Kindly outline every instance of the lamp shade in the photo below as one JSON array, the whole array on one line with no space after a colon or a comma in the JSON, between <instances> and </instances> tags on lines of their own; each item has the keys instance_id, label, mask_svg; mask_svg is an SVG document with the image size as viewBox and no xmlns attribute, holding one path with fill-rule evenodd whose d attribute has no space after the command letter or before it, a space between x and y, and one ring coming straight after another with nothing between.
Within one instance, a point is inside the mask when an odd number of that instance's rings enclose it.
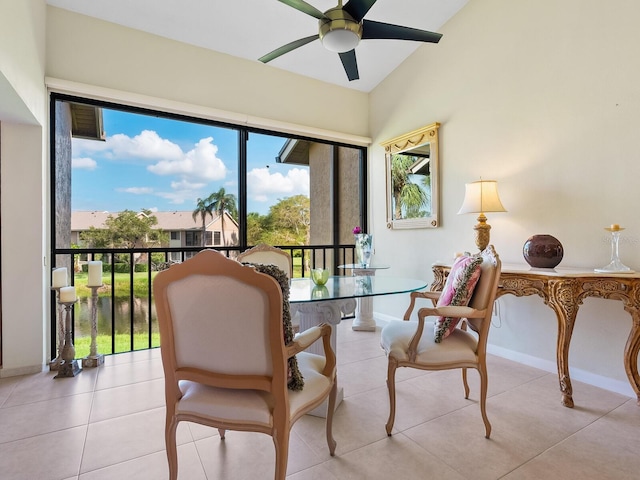
<instances>
[{"instance_id":1,"label":"lamp shade","mask_svg":"<svg viewBox=\"0 0 640 480\"><path fill-rule=\"evenodd\" d=\"M480 180L465 184L465 195L463 203L458 214L473 213L498 212L507 212L502 204L498 194L497 183L495 180Z\"/></svg>"}]
</instances>

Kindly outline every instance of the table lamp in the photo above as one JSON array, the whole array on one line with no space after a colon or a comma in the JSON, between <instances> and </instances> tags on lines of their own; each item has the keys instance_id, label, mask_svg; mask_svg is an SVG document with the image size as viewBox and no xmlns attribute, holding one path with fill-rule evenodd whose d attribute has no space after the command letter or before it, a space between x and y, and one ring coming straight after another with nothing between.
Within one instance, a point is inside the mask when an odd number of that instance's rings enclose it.
<instances>
[{"instance_id":1,"label":"table lamp","mask_svg":"<svg viewBox=\"0 0 640 480\"><path fill-rule=\"evenodd\" d=\"M479 213L477 218L478 224L474 226L475 234L475 242L480 251L484 250L489 243L491 226L486 223L487 219L484 212L507 212L500 200L497 189L497 182L494 180L482 180L465 184L465 195L463 204L457 214L474 213Z\"/></svg>"}]
</instances>

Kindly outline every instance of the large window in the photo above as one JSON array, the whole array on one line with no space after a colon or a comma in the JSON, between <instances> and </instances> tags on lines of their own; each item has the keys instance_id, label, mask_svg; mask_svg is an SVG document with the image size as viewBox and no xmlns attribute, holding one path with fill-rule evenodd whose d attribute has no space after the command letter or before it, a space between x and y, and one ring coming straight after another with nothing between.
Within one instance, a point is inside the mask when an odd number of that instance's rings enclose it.
<instances>
[{"instance_id":1,"label":"large window","mask_svg":"<svg viewBox=\"0 0 640 480\"><path fill-rule=\"evenodd\" d=\"M283 246L336 245L350 241L350 230L357 225L365 228L365 152L363 148L216 123L200 119L53 94L52 166L52 216L54 249L75 246L86 248L210 246L235 247L239 250L260 243ZM170 234L138 236L133 242L116 235L104 236L98 231L116 227L123 211L148 224L145 228Z\"/></svg>"}]
</instances>

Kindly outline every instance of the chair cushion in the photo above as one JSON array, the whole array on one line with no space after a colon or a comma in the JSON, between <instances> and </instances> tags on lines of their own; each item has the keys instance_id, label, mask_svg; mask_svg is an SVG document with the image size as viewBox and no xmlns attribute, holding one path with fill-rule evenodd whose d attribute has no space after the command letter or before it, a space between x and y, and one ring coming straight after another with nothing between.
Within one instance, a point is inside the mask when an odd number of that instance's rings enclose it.
<instances>
[{"instance_id":1,"label":"chair cushion","mask_svg":"<svg viewBox=\"0 0 640 480\"><path fill-rule=\"evenodd\" d=\"M440 365L453 362L477 362L476 352L477 342L475 335L460 329L455 329L445 343L436 343L434 338L426 333L433 327L430 322L426 322L424 331L417 348L415 363L425 365ZM417 329L417 321L401 321L395 320L390 322L381 330L381 346L389 358L393 357L402 362L409 361L408 352L409 344Z\"/></svg>"},{"instance_id":2,"label":"chair cushion","mask_svg":"<svg viewBox=\"0 0 640 480\"><path fill-rule=\"evenodd\" d=\"M464 255L457 257L448 276L442 292L437 304L437 306L467 306L480 276L481 266L483 259L480 255ZM438 317L435 323L435 342L439 343L445 338L449 336L456 327L460 320L459 318L445 317Z\"/></svg>"},{"instance_id":3,"label":"chair cushion","mask_svg":"<svg viewBox=\"0 0 640 480\"><path fill-rule=\"evenodd\" d=\"M293 340L294 336L291 319L289 299L289 280L288 276L282 269L275 265L269 264L258 264L243 262L244 265L249 265L255 268L256 271L270 275L278 282L282 290L283 304L283 329L285 346ZM288 388L295 391L300 390L304 387L304 379L298 367L296 355L288 359Z\"/></svg>"},{"instance_id":4,"label":"chair cushion","mask_svg":"<svg viewBox=\"0 0 640 480\"><path fill-rule=\"evenodd\" d=\"M179 387L183 395L176 405L176 413L180 415L187 415L192 414L201 417L207 417L214 423L227 422L236 423L257 423L267 427L272 427L272 411L273 401L269 393L257 390L235 389L230 389L208 386L195 382L183 380L179 382ZM331 380L322 374L325 363L325 357L303 351L299 356L300 369L305 377L305 386L297 391L288 391L290 407L290 417L294 418L303 409L307 409L309 405L324 397L331 388Z\"/></svg>"}]
</instances>

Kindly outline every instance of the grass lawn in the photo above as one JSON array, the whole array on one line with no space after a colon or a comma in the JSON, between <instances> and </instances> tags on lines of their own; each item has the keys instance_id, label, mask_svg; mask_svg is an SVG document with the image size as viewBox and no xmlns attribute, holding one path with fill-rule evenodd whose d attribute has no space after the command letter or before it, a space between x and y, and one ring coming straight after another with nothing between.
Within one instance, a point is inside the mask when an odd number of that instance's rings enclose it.
<instances>
[{"instance_id":1,"label":"grass lawn","mask_svg":"<svg viewBox=\"0 0 640 480\"><path fill-rule=\"evenodd\" d=\"M75 358L80 359L89 355L91 340L90 335L74 339L74 345L76 352ZM131 351L130 344L130 335L126 334L118 334L115 338L115 351L112 353L119 353ZM96 339L97 352L100 354L111 354L111 335L98 335ZM134 350L142 350L148 348L148 334L134 334ZM152 347L156 347L160 346L160 338L159 333L152 333Z\"/></svg>"},{"instance_id":2,"label":"grass lawn","mask_svg":"<svg viewBox=\"0 0 640 480\"><path fill-rule=\"evenodd\" d=\"M133 285L134 297L142 298L146 298L149 290L148 273L146 272L133 273ZM128 298L130 294L130 273L114 273L115 297L124 297ZM86 286L88 277L88 273L75 273L75 286L78 297L91 297L91 289ZM107 273L102 276L103 287L98 290L98 296L111 296L111 274ZM151 281L158 272L151 272Z\"/></svg>"}]
</instances>

